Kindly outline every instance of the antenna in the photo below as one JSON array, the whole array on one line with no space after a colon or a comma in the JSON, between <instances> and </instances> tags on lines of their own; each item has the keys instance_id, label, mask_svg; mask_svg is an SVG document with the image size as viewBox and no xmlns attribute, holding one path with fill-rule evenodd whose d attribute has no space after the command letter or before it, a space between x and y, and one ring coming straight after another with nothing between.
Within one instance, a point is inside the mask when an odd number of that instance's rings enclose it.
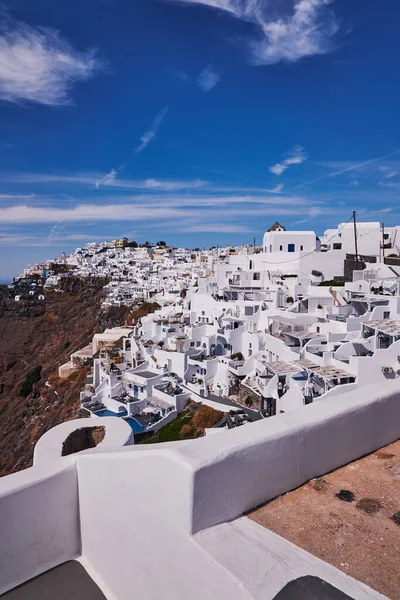
<instances>
[{"instance_id":1,"label":"antenna","mask_svg":"<svg viewBox=\"0 0 400 600\"><path fill-rule=\"evenodd\" d=\"M354 240L355 248L356 260L357 270L359 270L359 261L358 252L357 233L356 215L356 211L353 211L354 232Z\"/></svg>"}]
</instances>

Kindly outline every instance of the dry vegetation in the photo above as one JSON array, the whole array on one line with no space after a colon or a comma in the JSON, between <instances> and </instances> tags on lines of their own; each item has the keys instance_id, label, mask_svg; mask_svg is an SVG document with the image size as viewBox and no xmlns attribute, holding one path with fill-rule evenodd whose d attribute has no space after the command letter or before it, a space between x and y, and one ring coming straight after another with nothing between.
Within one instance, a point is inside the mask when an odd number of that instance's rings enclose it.
<instances>
[{"instance_id":1,"label":"dry vegetation","mask_svg":"<svg viewBox=\"0 0 400 600\"><path fill-rule=\"evenodd\" d=\"M203 436L206 428L210 428L216 425L224 416L223 412L217 411L210 407L205 405L198 405L190 400L185 409L173 421L163 427L153 436L144 440L144 443L153 443L175 441L197 438Z\"/></svg>"}]
</instances>

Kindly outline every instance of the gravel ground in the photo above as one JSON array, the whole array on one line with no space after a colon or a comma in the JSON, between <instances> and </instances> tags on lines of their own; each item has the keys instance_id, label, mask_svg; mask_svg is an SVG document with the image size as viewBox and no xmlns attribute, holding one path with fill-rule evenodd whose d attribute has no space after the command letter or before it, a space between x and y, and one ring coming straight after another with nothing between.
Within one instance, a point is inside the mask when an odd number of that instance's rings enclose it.
<instances>
[{"instance_id":1,"label":"gravel ground","mask_svg":"<svg viewBox=\"0 0 400 600\"><path fill-rule=\"evenodd\" d=\"M295 490L275 499L250 513L248 517L383 594L392 600L400 600L400 440L346 466L324 476L313 480Z\"/></svg>"}]
</instances>

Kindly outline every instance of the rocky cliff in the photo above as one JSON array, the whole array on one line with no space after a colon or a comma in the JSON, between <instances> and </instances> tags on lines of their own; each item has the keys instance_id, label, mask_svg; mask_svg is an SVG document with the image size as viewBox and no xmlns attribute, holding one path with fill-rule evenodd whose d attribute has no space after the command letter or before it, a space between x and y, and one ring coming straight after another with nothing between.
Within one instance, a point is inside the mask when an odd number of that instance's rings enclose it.
<instances>
[{"instance_id":1,"label":"rocky cliff","mask_svg":"<svg viewBox=\"0 0 400 600\"><path fill-rule=\"evenodd\" d=\"M0 286L0 476L23 469L32 464L33 448L39 437L50 428L62 422L79 416L79 393L86 380L87 369L81 369L61 381L57 376L58 367L69 359L70 354L88 344L95 332L124 323L130 311L125 307L107 312L101 310L104 280L97 278L89 279L65 278L59 291L46 292L44 302L28 301L16 302L6 286ZM45 386L50 377L52 388Z\"/></svg>"}]
</instances>

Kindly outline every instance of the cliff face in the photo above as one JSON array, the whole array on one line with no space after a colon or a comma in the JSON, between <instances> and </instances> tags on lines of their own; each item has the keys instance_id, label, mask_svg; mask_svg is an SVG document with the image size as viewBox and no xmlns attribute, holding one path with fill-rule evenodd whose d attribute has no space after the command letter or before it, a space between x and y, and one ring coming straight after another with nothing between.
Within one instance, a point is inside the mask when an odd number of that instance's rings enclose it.
<instances>
[{"instance_id":1,"label":"cliff face","mask_svg":"<svg viewBox=\"0 0 400 600\"><path fill-rule=\"evenodd\" d=\"M32 464L33 450L35 443L44 432L61 422L79 417L79 393L86 380L87 369L83 369L62 380L57 377L58 367L69 360L70 354L88 344L96 332L106 328L123 324L129 312L126 308L116 309L109 315L101 311L102 291L105 281L101 279L86 279L70 278L63 281L60 291L46 292L46 300L42 302L17 302L10 296L6 286L0 286L0 476L26 468ZM50 377L52 389L45 386ZM53 390L58 391L58 397Z\"/></svg>"}]
</instances>

